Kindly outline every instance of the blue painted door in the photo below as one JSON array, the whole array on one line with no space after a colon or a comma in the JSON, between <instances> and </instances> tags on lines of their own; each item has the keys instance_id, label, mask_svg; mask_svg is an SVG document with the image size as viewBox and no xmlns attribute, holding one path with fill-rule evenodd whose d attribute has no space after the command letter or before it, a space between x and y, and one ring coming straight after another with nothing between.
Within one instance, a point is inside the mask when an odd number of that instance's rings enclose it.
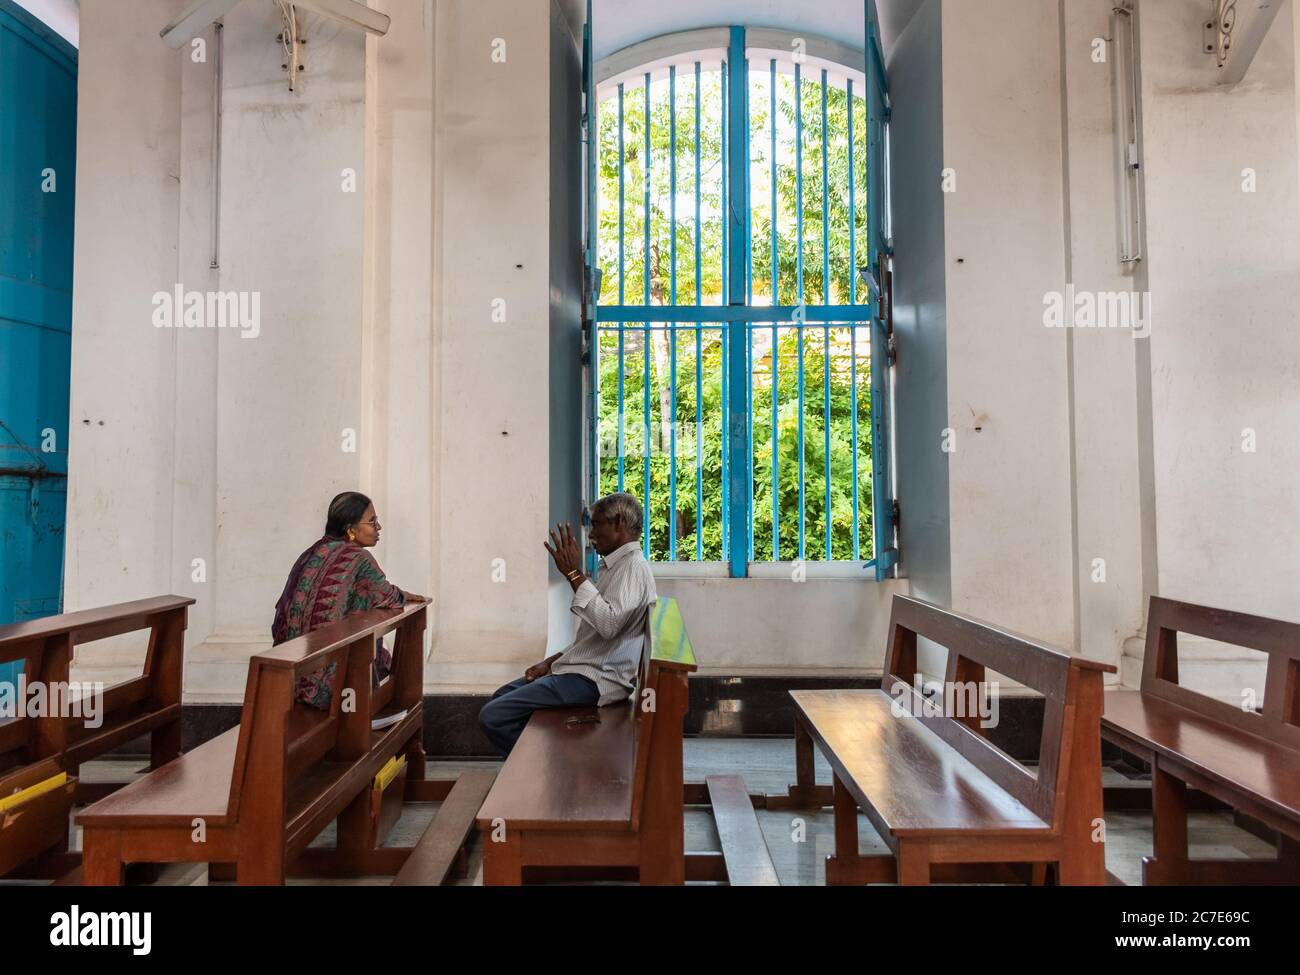
<instances>
[{"instance_id":1,"label":"blue painted door","mask_svg":"<svg viewBox=\"0 0 1300 975\"><path fill-rule=\"evenodd\" d=\"M75 168L77 51L10 0L0 0L0 624L60 612L66 495ZM0 664L0 680L16 678L18 665Z\"/></svg>"}]
</instances>

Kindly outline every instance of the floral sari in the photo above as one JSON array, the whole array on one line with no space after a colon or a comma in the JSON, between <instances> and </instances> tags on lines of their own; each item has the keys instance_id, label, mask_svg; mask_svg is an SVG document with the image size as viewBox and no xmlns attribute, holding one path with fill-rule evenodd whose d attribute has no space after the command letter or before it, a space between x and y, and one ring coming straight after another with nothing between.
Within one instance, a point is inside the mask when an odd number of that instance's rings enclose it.
<instances>
[{"instance_id":1,"label":"floral sari","mask_svg":"<svg viewBox=\"0 0 1300 975\"><path fill-rule=\"evenodd\" d=\"M404 604L404 593L388 581L373 557L361 546L343 539L323 537L301 554L291 571L277 605L272 629L273 645L278 645L359 611L399 607ZM330 663L319 672L300 678L295 689L295 700L328 711L331 698L330 688L336 671L336 664ZM376 673L381 679L391 667L391 654L376 640Z\"/></svg>"}]
</instances>

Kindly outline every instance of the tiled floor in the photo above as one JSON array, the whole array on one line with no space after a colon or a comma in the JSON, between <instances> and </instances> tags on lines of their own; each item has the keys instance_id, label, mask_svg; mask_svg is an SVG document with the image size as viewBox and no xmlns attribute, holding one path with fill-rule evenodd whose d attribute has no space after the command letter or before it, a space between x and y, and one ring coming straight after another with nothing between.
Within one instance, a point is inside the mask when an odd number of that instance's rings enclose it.
<instances>
[{"instance_id":1,"label":"tiled floor","mask_svg":"<svg viewBox=\"0 0 1300 975\"><path fill-rule=\"evenodd\" d=\"M793 773L793 745L789 739L744 739L698 738L685 741L684 757L686 781L702 781L706 774L728 772L742 775L750 792L783 793ZM785 885L819 885L824 883L824 857L833 851L833 818L829 809L798 812L758 810L757 815L781 881ZM1229 813L1194 813L1190 820L1191 852L1194 857L1271 857L1274 850L1257 837L1235 826ZM1151 853L1151 822L1149 812L1113 812L1107 815L1107 868L1127 884L1140 882L1140 858ZM687 851L708 851L720 848L712 816L708 809L688 809L685 818ZM438 807L434 804L409 804L390 837L389 846L411 845L417 840ZM82 778L90 782L122 779L141 770L139 762L102 761L82 765ZM208 883L205 865L173 865L163 871L159 883L181 885ZM448 777L468 768L493 767L496 763L449 761L428 763L430 777ZM885 852L884 845L864 817L858 817L862 852ZM353 880L293 880L291 884L388 884L389 878L365 878ZM467 884L481 884L481 857L473 855ZM817 771L818 782L831 782L830 768L818 754ZM317 839L314 846L333 842L332 825ZM1107 769L1107 784L1126 784L1124 779ZM79 848L80 837L74 827L73 848Z\"/></svg>"}]
</instances>

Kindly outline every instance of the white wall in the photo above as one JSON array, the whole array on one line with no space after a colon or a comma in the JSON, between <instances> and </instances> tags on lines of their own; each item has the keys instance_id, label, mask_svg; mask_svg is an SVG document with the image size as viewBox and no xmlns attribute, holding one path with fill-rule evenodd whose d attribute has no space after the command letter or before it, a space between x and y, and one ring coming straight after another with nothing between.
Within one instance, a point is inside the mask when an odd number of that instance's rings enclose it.
<instances>
[{"instance_id":1,"label":"white wall","mask_svg":"<svg viewBox=\"0 0 1300 975\"><path fill-rule=\"evenodd\" d=\"M1165 596L1296 620L1300 575L1300 435L1300 200L1297 195L1296 66L1294 35L1283 15L1275 22L1243 82L1230 90L1216 85L1214 64L1186 41L1200 17L1177 0L1143 0L1141 16L1150 286L1156 307L1150 338L1159 589ZM1263 677L1260 663L1241 663L1241 654L1209 645L1196 652L1224 662L1191 669L1192 676L1230 696L1234 683ZM1242 450L1246 429L1255 431L1256 452ZM1255 172L1255 192L1242 191L1247 169Z\"/></svg>"},{"instance_id":2,"label":"white wall","mask_svg":"<svg viewBox=\"0 0 1300 975\"><path fill-rule=\"evenodd\" d=\"M952 605L1062 646L1073 642L1071 497L1065 333L1042 327L1042 294L1065 284L1062 194L1060 67L1056 5L1035 0L996 0L975 4L948 1L943 5L943 163L956 173L956 191L945 194L948 410L956 448L949 457ZM998 24L997 41L990 41L988 24ZM1016 56L989 56L997 48Z\"/></svg>"},{"instance_id":3,"label":"white wall","mask_svg":"<svg viewBox=\"0 0 1300 975\"><path fill-rule=\"evenodd\" d=\"M279 13L269 5L241 4L226 19L220 288L261 292L263 321L259 338L218 335L217 396L207 407L217 416L217 468L216 631L210 640L264 640L288 566L323 531L325 509L332 495L360 484L363 442L354 453L345 449L345 429L363 436L361 320L364 192L343 192L343 170L356 169L359 187L365 186L364 149L365 42L359 33L306 17L308 40L300 92L289 92L278 53L265 42L279 31ZM391 519L383 496L375 499L381 518Z\"/></svg>"},{"instance_id":4,"label":"white wall","mask_svg":"<svg viewBox=\"0 0 1300 975\"><path fill-rule=\"evenodd\" d=\"M171 591L195 594L187 691L193 701L238 698L247 654L266 644L272 606L294 556L319 533L327 498L357 484L374 495L387 530L379 558L397 583L433 596L429 684L439 690L488 690L563 641L572 622L541 542L547 521L577 515L573 363L577 258L572 95L556 110L576 66L562 6L492 0L389 4L394 30L377 41L308 21L307 71L299 94L285 91L269 8L244 4L227 20L221 269L208 269L212 63L196 64L156 39L182 0L85 0L81 76L67 591L68 609ZM1106 0L927 0L890 51L894 104L900 490L906 582L883 586L838 580L661 579L660 592L679 597L706 672L860 674L879 667L889 594L906 589L1136 672L1148 591L1292 619L1300 575L1299 396L1300 207L1294 26L1280 18L1243 86L1217 91L1188 8L1175 0L1143 0L1141 21L1148 219L1147 259L1136 277L1124 277L1116 261L1109 66L1091 61L1091 40L1108 33ZM150 296L175 285L260 291L262 335L152 329ZM1155 314L1149 341L1111 330L1044 329L1043 295L1069 283L1092 290L1151 289ZM1226 696L1251 670L1222 648L1194 647L1193 679ZM360 193L341 192L343 169L357 169ZM340 450L343 427L359 431L358 452ZM942 427L955 429L957 452L939 451ZM956 193L938 191L943 167L956 171ZM1257 452L1241 452L1242 428L1256 430ZM103 669L129 658L109 655L78 662ZM1257 193L1240 192L1245 167L1256 170ZM207 581L191 581L192 559L206 560ZM1093 558L1106 559L1106 582L1092 582ZM506 62L492 61L493 38L507 41ZM505 300L506 323L492 322L493 299Z\"/></svg>"},{"instance_id":5,"label":"white wall","mask_svg":"<svg viewBox=\"0 0 1300 975\"><path fill-rule=\"evenodd\" d=\"M880 584L855 580L809 579L799 582L776 579L663 579L656 580L659 595L677 598L702 674L859 676L881 672L885 654L890 601L894 593L908 593L908 582L897 580Z\"/></svg>"},{"instance_id":6,"label":"white wall","mask_svg":"<svg viewBox=\"0 0 1300 975\"><path fill-rule=\"evenodd\" d=\"M122 5L86 0L82 66L73 371L73 452L65 592L69 610L170 591L196 595L189 636L187 695L192 700L238 700L249 654L268 644L273 606L292 561L322 530L326 503L339 490L359 487L374 496L386 533L377 555L395 583L433 596L430 686L492 686L543 654L548 634L548 561L540 542L552 503L548 480L518 474L549 469L550 331L572 317L571 281L552 310L550 5L473 2L387 5L394 22L388 37L373 40L303 14L304 64L298 92L288 92L276 37L280 22L271 5L242 4L226 18L220 270L209 270L212 66L166 48L156 34L180 11L181 0ZM232 331L154 329L150 297L179 283L189 290L250 290L261 294L261 332L254 340ZM140 659L139 645L81 655L83 673L113 676ZM491 322L495 298L506 301L507 323ZM490 58L497 36L509 45L504 64ZM205 560L206 580L190 579L195 558ZM495 558L505 560L506 581L492 581ZM357 431L357 451L344 450L344 430ZM355 170L357 192L344 192L345 170ZM578 480L560 466L556 490Z\"/></svg>"},{"instance_id":7,"label":"white wall","mask_svg":"<svg viewBox=\"0 0 1300 975\"><path fill-rule=\"evenodd\" d=\"M1117 664L1119 647L1140 627L1145 612L1139 435L1149 421L1138 395L1140 373L1146 370L1147 339L1135 339L1132 329L1064 329L1068 368L1073 485L1073 527L1074 649L1087 656ZM1098 293L1146 290L1145 277L1135 279L1119 262L1115 200L1119 191L1115 162L1112 47L1106 50L1108 61L1095 61L1093 39L1111 37L1110 4L1086 0L1064 0L1059 46L1063 59L1063 171L1068 191L1064 201L1066 280L1081 290Z\"/></svg>"},{"instance_id":8,"label":"white wall","mask_svg":"<svg viewBox=\"0 0 1300 975\"><path fill-rule=\"evenodd\" d=\"M362 490L384 500L382 522L389 528L379 557L386 572L408 590L429 596L434 591L435 511L434 447L437 422L436 341L432 299L434 264L434 19L431 5L385 0L372 4L393 18L387 36L366 38L365 169L365 239L361 346ZM436 621L437 604L428 611Z\"/></svg>"},{"instance_id":9,"label":"white wall","mask_svg":"<svg viewBox=\"0 0 1300 975\"><path fill-rule=\"evenodd\" d=\"M180 217L180 59L158 41L157 30L179 10L179 0L143 0L124 18L111 0L87 0L81 11L85 33L98 39L79 53L77 200L75 235L65 606L72 610L170 591L173 587L173 444L180 420L175 407L174 379L177 333L151 327L151 296L177 281L177 228Z\"/></svg>"},{"instance_id":10,"label":"white wall","mask_svg":"<svg viewBox=\"0 0 1300 975\"><path fill-rule=\"evenodd\" d=\"M549 357L549 68L550 4L515 4L505 0L460 0L436 5L438 121L435 139L439 217L435 307L439 331L440 435L435 467L438 484L438 635L428 673L444 688L483 687L512 677L544 654L548 629L548 558L541 542L550 504L548 479L550 439L547 432ZM506 62L491 60L493 38L506 40ZM493 299L504 299L507 322L492 322ZM506 582L492 583L493 559L504 559Z\"/></svg>"},{"instance_id":11,"label":"white wall","mask_svg":"<svg viewBox=\"0 0 1300 975\"><path fill-rule=\"evenodd\" d=\"M1146 257L1134 275L1118 264L1111 62L1093 60L1093 39L1110 37L1110 2L994 0L977 5L947 0L939 27L924 4L891 52L896 162L894 192L899 264L900 490L905 520L941 481L938 465L924 466L930 430L916 429L934 392L915 377L947 374L948 417L958 444L948 463L948 531L903 546L904 567L919 591L950 573L952 605L1120 667L1130 684L1140 673L1145 601L1150 592L1272 616L1296 618L1300 489L1291 473L1300 461L1297 309L1300 289L1294 30L1280 17L1244 83L1231 91L1216 87L1213 62L1199 52L1199 12L1179 0L1142 0L1140 22L1147 228ZM1120 329L1044 329L1042 299L1069 283L1088 291L1151 291L1153 318L1149 341ZM1186 640L1189 683L1226 698L1263 675L1257 663L1230 649ZM942 106L928 106L929 121L942 117L943 165L955 171L956 191L935 198L923 126L902 117L908 104L923 103L936 67L921 71L936 33L942 36ZM917 296L932 290L940 255L946 267L946 315L923 320ZM943 213L944 240L905 254L936 209ZM1257 173L1258 192L1242 193L1243 168ZM1240 449L1246 427L1256 430L1257 452ZM931 501L924 517L939 518L944 507Z\"/></svg>"}]
</instances>

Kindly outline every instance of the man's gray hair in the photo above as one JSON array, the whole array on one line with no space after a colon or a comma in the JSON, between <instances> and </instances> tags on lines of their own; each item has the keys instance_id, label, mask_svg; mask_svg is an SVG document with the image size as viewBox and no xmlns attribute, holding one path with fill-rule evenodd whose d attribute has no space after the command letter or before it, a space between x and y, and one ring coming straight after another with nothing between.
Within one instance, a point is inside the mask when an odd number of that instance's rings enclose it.
<instances>
[{"instance_id":1,"label":"man's gray hair","mask_svg":"<svg viewBox=\"0 0 1300 975\"><path fill-rule=\"evenodd\" d=\"M593 517L597 512L609 520L638 536L642 533L643 519L642 508L636 497L626 492L618 492L602 497L592 505Z\"/></svg>"}]
</instances>

